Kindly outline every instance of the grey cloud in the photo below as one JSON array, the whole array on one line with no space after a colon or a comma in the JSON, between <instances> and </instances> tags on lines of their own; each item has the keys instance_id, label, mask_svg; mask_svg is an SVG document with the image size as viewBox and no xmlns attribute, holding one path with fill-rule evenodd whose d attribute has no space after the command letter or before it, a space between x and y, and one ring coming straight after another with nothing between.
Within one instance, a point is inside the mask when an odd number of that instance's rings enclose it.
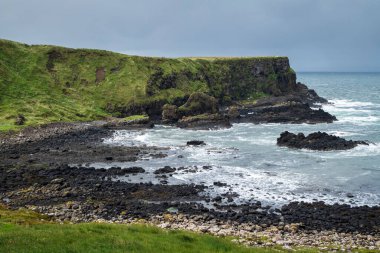
<instances>
[{"instance_id":1,"label":"grey cloud","mask_svg":"<svg viewBox=\"0 0 380 253\"><path fill-rule=\"evenodd\" d=\"M297 71L380 71L380 31L378 27L380 23L380 1L374 0L210 0L141 0L135 1L123 0L67 0L63 1L47 0L0 0L0 37L32 44L54 44L72 47L84 47L105 49L134 54L161 56L196 56L201 55L216 56L271 55L288 55L292 64Z\"/></svg>"}]
</instances>

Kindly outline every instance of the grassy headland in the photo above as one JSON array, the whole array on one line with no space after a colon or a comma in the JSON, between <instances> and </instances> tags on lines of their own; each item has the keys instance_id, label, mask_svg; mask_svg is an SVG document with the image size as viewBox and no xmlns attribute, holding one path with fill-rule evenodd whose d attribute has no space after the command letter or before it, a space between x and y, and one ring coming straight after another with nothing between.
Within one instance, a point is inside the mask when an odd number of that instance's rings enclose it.
<instances>
[{"instance_id":1,"label":"grassy headland","mask_svg":"<svg viewBox=\"0 0 380 253\"><path fill-rule=\"evenodd\" d=\"M193 92L203 92L214 97L222 104L227 104L232 100L246 100L280 92L288 84L295 82L295 75L286 57L252 57L230 58L221 57L187 58L160 58L131 56L102 50L72 49L55 46L39 45L32 46L6 40L0 40L0 130L19 129L26 126L61 121L86 121L100 119L109 116L124 117L138 114L159 115L164 104L175 104L180 107Z\"/></svg>"}]
</instances>

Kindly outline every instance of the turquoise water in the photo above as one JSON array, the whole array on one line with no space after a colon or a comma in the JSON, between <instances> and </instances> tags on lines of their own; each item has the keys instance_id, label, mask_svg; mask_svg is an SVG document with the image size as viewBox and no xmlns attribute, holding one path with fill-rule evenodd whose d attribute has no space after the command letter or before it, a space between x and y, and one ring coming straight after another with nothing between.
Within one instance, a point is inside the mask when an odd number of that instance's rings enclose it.
<instances>
[{"instance_id":1,"label":"turquoise water","mask_svg":"<svg viewBox=\"0 0 380 253\"><path fill-rule=\"evenodd\" d=\"M105 140L106 143L118 145L150 145L170 147L167 158L159 159L148 159L133 163L116 164L120 166L142 165L150 174L156 169L165 165L176 166L191 166L198 169L196 173L179 172L169 179L169 183L202 183L211 187L206 192L212 195L228 192L238 192L240 202L254 201L258 200L270 205L276 206L293 201L317 201L322 200L328 203L344 203L352 205L380 205L380 73L299 73L298 80L313 88L322 96L329 100L332 104L322 105L324 109L337 117L338 121L331 124L301 125L283 124L235 124L232 128L213 131L193 131L164 126L158 126L153 129L139 132L121 130L115 133L113 138ZM354 140L367 140L372 143L368 146L362 146L346 151L331 151L327 152L290 149L276 146L276 140L284 130L308 133L316 131L323 131ZM204 140L208 145L201 147L186 147L185 142L194 139ZM215 181L226 182L229 187L213 187ZM212 166L212 170L202 169L204 165ZM184 158L177 158L180 154Z\"/></svg>"}]
</instances>

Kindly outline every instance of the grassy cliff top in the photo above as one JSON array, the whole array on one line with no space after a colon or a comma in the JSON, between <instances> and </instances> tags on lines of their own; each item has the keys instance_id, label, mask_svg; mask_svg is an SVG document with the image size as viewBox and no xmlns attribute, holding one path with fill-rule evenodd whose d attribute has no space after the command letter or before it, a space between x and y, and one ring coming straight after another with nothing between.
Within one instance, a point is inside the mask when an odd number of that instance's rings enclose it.
<instances>
[{"instance_id":1,"label":"grassy cliff top","mask_svg":"<svg viewBox=\"0 0 380 253\"><path fill-rule=\"evenodd\" d=\"M279 72L291 73L287 57L206 57L172 58L149 57L133 56L102 50L90 49L74 49L56 46L44 45L29 45L0 39L0 130L19 129L26 126L61 121L86 121L98 119L110 116L128 116L136 114L154 113L158 114L163 104L168 103L182 104L191 93L198 91L203 92L215 97L222 103L226 101L246 99L262 93L265 88L276 84L276 79ZM253 75L253 71L256 67L260 77ZM20 116L26 118L20 120Z\"/></svg>"}]
</instances>

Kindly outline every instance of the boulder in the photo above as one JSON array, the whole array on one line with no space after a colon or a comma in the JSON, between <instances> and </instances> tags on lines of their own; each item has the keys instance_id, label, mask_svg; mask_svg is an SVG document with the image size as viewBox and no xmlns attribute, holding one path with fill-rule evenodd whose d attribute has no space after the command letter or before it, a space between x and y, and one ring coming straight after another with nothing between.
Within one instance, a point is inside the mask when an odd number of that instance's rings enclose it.
<instances>
[{"instance_id":1,"label":"boulder","mask_svg":"<svg viewBox=\"0 0 380 253\"><path fill-rule=\"evenodd\" d=\"M128 174L144 173L146 171L141 167L129 167L121 170L123 171L121 172Z\"/></svg>"},{"instance_id":2,"label":"boulder","mask_svg":"<svg viewBox=\"0 0 380 253\"><path fill-rule=\"evenodd\" d=\"M178 121L177 126L181 128L203 129L210 129L227 128L231 127L231 125L228 118L222 115L218 114L202 114L200 115L184 117L180 120Z\"/></svg>"},{"instance_id":3,"label":"boulder","mask_svg":"<svg viewBox=\"0 0 380 253\"><path fill-rule=\"evenodd\" d=\"M218 112L218 103L217 99L204 93L200 92L195 92L190 95L190 96L185 104L178 108L180 110L178 110L181 116L190 116L202 114L207 113L213 114Z\"/></svg>"},{"instance_id":4,"label":"boulder","mask_svg":"<svg viewBox=\"0 0 380 253\"><path fill-rule=\"evenodd\" d=\"M239 109L241 117L234 119L230 119L236 122L241 122L264 123L297 123L295 124L304 123L312 124L321 123L331 123L337 120L336 117L321 109L315 110L313 109L307 104L294 101L287 101L287 102L275 104L266 104L247 106Z\"/></svg>"},{"instance_id":5,"label":"boulder","mask_svg":"<svg viewBox=\"0 0 380 253\"><path fill-rule=\"evenodd\" d=\"M172 173L176 171L176 168L168 166L165 166L165 167L158 169L155 171L154 170L154 174L163 174Z\"/></svg>"},{"instance_id":6,"label":"boulder","mask_svg":"<svg viewBox=\"0 0 380 253\"><path fill-rule=\"evenodd\" d=\"M302 148L314 150L328 151L331 150L344 150L351 149L359 145L370 145L364 141L358 141L346 140L343 138L331 135L324 132L318 132L312 133L306 136L302 133L295 134L287 131L280 134L282 135L277 139L277 145L282 146L286 146L286 147L302 149Z\"/></svg>"},{"instance_id":7,"label":"boulder","mask_svg":"<svg viewBox=\"0 0 380 253\"><path fill-rule=\"evenodd\" d=\"M230 119L235 119L240 117L240 113L238 107L236 106L232 106L228 109L227 114Z\"/></svg>"},{"instance_id":8,"label":"boulder","mask_svg":"<svg viewBox=\"0 0 380 253\"><path fill-rule=\"evenodd\" d=\"M15 124L18 125L24 125L26 120L25 116L21 114L20 114L16 117Z\"/></svg>"},{"instance_id":9,"label":"boulder","mask_svg":"<svg viewBox=\"0 0 380 253\"><path fill-rule=\"evenodd\" d=\"M179 117L178 110L177 106L168 104L165 104L162 109L162 119L164 123L172 123L178 121Z\"/></svg>"},{"instance_id":10,"label":"boulder","mask_svg":"<svg viewBox=\"0 0 380 253\"><path fill-rule=\"evenodd\" d=\"M187 144L189 146L193 146L206 145L204 141L194 140L190 141L188 141Z\"/></svg>"}]
</instances>

